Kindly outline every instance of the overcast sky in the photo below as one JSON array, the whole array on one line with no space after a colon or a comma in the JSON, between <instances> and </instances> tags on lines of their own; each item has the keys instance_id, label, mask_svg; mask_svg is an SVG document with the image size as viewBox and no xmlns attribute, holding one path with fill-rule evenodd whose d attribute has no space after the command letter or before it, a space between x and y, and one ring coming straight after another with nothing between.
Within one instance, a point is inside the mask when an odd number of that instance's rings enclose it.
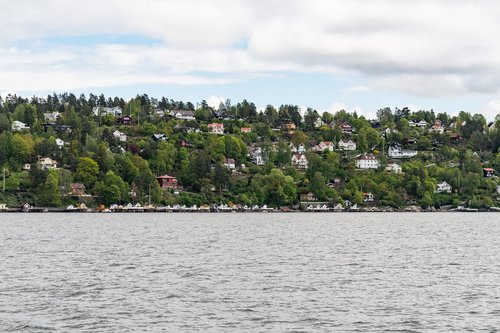
<instances>
[{"instance_id":1,"label":"overcast sky","mask_svg":"<svg viewBox=\"0 0 500 333\"><path fill-rule=\"evenodd\" d=\"M143 93L196 103L204 99L215 105L222 99L229 98L235 103L245 98L258 106L288 104L313 107L320 111L355 110L370 117L381 107L409 107L414 110L427 109L455 114L462 110L474 113L482 113L491 120L500 112L500 5L497 1L439 0L256 0L252 1L224 0L199 1L195 0L172 1L168 0L51 0L43 1L18 0L2 2L0 26L0 93L14 92L26 96L57 92L90 93L127 98Z\"/></svg>"}]
</instances>

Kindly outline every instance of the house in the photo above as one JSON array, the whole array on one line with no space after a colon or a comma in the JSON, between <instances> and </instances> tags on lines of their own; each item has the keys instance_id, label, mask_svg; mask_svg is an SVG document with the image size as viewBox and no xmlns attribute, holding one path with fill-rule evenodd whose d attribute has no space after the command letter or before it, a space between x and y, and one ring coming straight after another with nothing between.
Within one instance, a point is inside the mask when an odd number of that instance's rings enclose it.
<instances>
[{"instance_id":1,"label":"house","mask_svg":"<svg viewBox=\"0 0 500 333\"><path fill-rule=\"evenodd\" d=\"M330 141L321 141L320 143L316 145L313 149L313 151L319 152L328 151L334 151L335 147L334 143Z\"/></svg>"},{"instance_id":2,"label":"house","mask_svg":"<svg viewBox=\"0 0 500 333\"><path fill-rule=\"evenodd\" d=\"M262 154L262 151L260 147L258 147L250 151L250 154L252 162L260 166L265 164Z\"/></svg>"},{"instance_id":3,"label":"house","mask_svg":"<svg viewBox=\"0 0 500 333\"><path fill-rule=\"evenodd\" d=\"M452 188L450 184L449 185L446 181L442 181L444 182L438 183L436 188L435 193L450 193L452 192Z\"/></svg>"},{"instance_id":4,"label":"house","mask_svg":"<svg viewBox=\"0 0 500 333\"><path fill-rule=\"evenodd\" d=\"M374 195L370 192L364 192L363 195L363 202L367 203L368 202L373 202L374 200Z\"/></svg>"},{"instance_id":5,"label":"house","mask_svg":"<svg viewBox=\"0 0 500 333\"><path fill-rule=\"evenodd\" d=\"M65 143L62 139L58 138L55 141L56 145L61 149L64 147Z\"/></svg>"},{"instance_id":6,"label":"house","mask_svg":"<svg viewBox=\"0 0 500 333\"><path fill-rule=\"evenodd\" d=\"M406 142L411 145L412 144L416 144L418 141L418 139L414 138L409 138L405 140L407 141Z\"/></svg>"},{"instance_id":7,"label":"house","mask_svg":"<svg viewBox=\"0 0 500 333\"><path fill-rule=\"evenodd\" d=\"M416 127L416 123L413 121L412 120L408 121L409 128L410 127Z\"/></svg>"},{"instance_id":8,"label":"house","mask_svg":"<svg viewBox=\"0 0 500 333\"><path fill-rule=\"evenodd\" d=\"M316 201L317 199L313 193L312 192L308 192L306 193L301 193L300 196L300 201L307 202Z\"/></svg>"},{"instance_id":9,"label":"house","mask_svg":"<svg viewBox=\"0 0 500 333\"><path fill-rule=\"evenodd\" d=\"M424 128L428 126L428 123L424 120L422 120L415 124L417 127Z\"/></svg>"},{"instance_id":10,"label":"house","mask_svg":"<svg viewBox=\"0 0 500 333\"><path fill-rule=\"evenodd\" d=\"M346 134L352 134L353 130L352 126L347 122L343 122L340 127L343 133Z\"/></svg>"},{"instance_id":11,"label":"house","mask_svg":"<svg viewBox=\"0 0 500 333\"><path fill-rule=\"evenodd\" d=\"M70 190L69 195L74 196L82 197L83 196L87 196L85 193L85 189L86 189L85 185L81 183L71 183L70 186Z\"/></svg>"},{"instance_id":12,"label":"house","mask_svg":"<svg viewBox=\"0 0 500 333\"><path fill-rule=\"evenodd\" d=\"M51 113L44 113L44 118L46 122L50 122L54 123L60 118L61 114L59 112L55 111Z\"/></svg>"},{"instance_id":13,"label":"house","mask_svg":"<svg viewBox=\"0 0 500 333\"><path fill-rule=\"evenodd\" d=\"M339 203L333 207L333 211L339 212L344 211L344 206L340 203Z\"/></svg>"},{"instance_id":14,"label":"house","mask_svg":"<svg viewBox=\"0 0 500 333\"><path fill-rule=\"evenodd\" d=\"M163 141L167 141L168 139L167 135L163 134L164 133L160 133L158 134L153 134L151 138L155 141L158 142Z\"/></svg>"},{"instance_id":15,"label":"house","mask_svg":"<svg viewBox=\"0 0 500 333\"><path fill-rule=\"evenodd\" d=\"M329 183L327 183L327 186L331 188L337 189L337 190L341 188L342 186L342 179L337 177L338 178L332 179L334 180Z\"/></svg>"},{"instance_id":16,"label":"house","mask_svg":"<svg viewBox=\"0 0 500 333\"><path fill-rule=\"evenodd\" d=\"M0 211L4 211L8 210L8 208L6 204L4 203L0 203Z\"/></svg>"},{"instance_id":17,"label":"house","mask_svg":"<svg viewBox=\"0 0 500 333\"><path fill-rule=\"evenodd\" d=\"M356 143L352 140L348 139L350 140L342 139L344 140L340 140L338 144L339 149L345 150L348 151L352 151L356 150Z\"/></svg>"},{"instance_id":18,"label":"house","mask_svg":"<svg viewBox=\"0 0 500 333\"><path fill-rule=\"evenodd\" d=\"M291 162L292 166L293 166L299 169L307 169L308 165L308 162L306 157L304 154L296 153L292 155Z\"/></svg>"},{"instance_id":19,"label":"house","mask_svg":"<svg viewBox=\"0 0 500 333\"><path fill-rule=\"evenodd\" d=\"M37 163L41 169L57 169L57 161L54 160L49 157L39 157Z\"/></svg>"},{"instance_id":20,"label":"house","mask_svg":"<svg viewBox=\"0 0 500 333\"><path fill-rule=\"evenodd\" d=\"M27 171L31 170L31 164L27 163L23 165L23 170Z\"/></svg>"},{"instance_id":21,"label":"house","mask_svg":"<svg viewBox=\"0 0 500 333\"><path fill-rule=\"evenodd\" d=\"M212 124L208 124L208 128L211 133L216 134L223 135L224 133L224 124L222 123L210 123Z\"/></svg>"},{"instance_id":22,"label":"house","mask_svg":"<svg viewBox=\"0 0 500 333\"><path fill-rule=\"evenodd\" d=\"M166 117L165 116L166 114L165 110L164 110L160 108L156 108L154 111L154 115L155 115L160 118Z\"/></svg>"},{"instance_id":23,"label":"house","mask_svg":"<svg viewBox=\"0 0 500 333\"><path fill-rule=\"evenodd\" d=\"M362 169L377 169L379 166L379 162L373 154L367 154L365 153L358 156L355 163L357 168Z\"/></svg>"},{"instance_id":24,"label":"house","mask_svg":"<svg viewBox=\"0 0 500 333\"><path fill-rule=\"evenodd\" d=\"M496 171L492 168L483 168L483 173L484 177L493 177L495 175Z\"/></svg>"},{"instance_id":25,"label":"house","mask_svg":"<svg viewBox=\"0 0 500 333\"><path fill-rule=\"evenodd\" d=\"M402 167L398 164L394 162L391 162L386 166L385 171L392 172L392 173L401 174L402 172Z\"/></svg>"},{"instance_id":26,"label":"house","mask_svg":"<svg viewBox=\"0 0 500 333\"><path fill-rule=\"evenodd\" d=\"M226 160L224 164L225 167L231 170L237 169L236 168L235 160L231 158L226 158Z\"/></svg>"},{"instance_id":27,"label":"house","mask_svg":"<svg viewBox=\"0 0 500 333\"><path fill-rule=\"evenodd\" d=\"M16 131L29 130L30 128L25 123L16 120L12 122L12 131Z\"/></svg>"},{"instance_id":28,"label":"house","mask_svg":"<svg viewBox=\"0 0 500 333\"><path fill-rule=\"evenodd\" d=\"M444 127L442 125L441 121L438 119L436 119L434 124L429 130L429 132L441 134L445 133L444 132Z\"/></svg>"},{"instance_id":29,"label":"house","mask_svg":"<svg viewBox=\"0 0 500 333\"><path fill-rule=\"evenodd\" d=\"M157 181L158 181L161 188L166 189L178 189L178 182L176 178L176 177L171 176L167 175L157 176Z\"/></svg>"},{"instance_id":30,"label":"house","mask_svg":"<svg viewBox=\"0 0 500 333\"><path fill-rule=\"evenodd\" d=\"M241 130L240 131L243 133L251 133L251 128L249 127L243 127L239 129Z\"/></svg>"},{"instance_id":31,"label":"house","mask_svg":"<svg viewBox=\"0 0 500 333\"><path fill-rule=\"evenodd\" d=\"M306 152L306 148L304 144L299 144L299 146L297 147L292 143L290 143L289 147L290 151L294 153L298 153L302 154Z\"/></svg>"},{"instance_id":32,"label":"house","mask_svg":"<svg viewBox=\"0 0 500 333\"><path fill-rule=\"evenodd\" d=\"M125 116L118 118L117 122L124 125L131 125L132 123L132 117L130 116Z\"/></svg>"},{"instance_id":33,"label":"house","mask_svg":"<svg viewBox=\"0 0 500 333\"><path fill-rule=\"evenodd\" d=\"M175 118L183 120L195 120L195 114L193 111L187 110L173 110L175 111L171 111L171 113Z\"/></svg>"},{"instance_id":34,"label":"house","mask_svg":"<svg viewBox=\"0 0 500 333\"><path fill-rule=\"evenodd\" d=\"M117 140L121 142L125 142L127 141L127 137L126 134L118 130L115 130L113 133L113 135Z\"/></svg>"},{"instance_id":35,"label":"house","mask_svg":"<svg viewBox=\"0 0 500 333\"><path fill-rule=\"evenodd\" d=\"M296 125L293 123L287 123L285 126L287 131L295 131L296 129Z\"/></svg>"},{"instance_id":36,"label":"house","mask_svg":"<svg viewBox=\"0 0 500 333\"><path fill-rule=\"evenodd\" d=\"M112 107L107 107L95 106L97 107L93 107L92 112L94 116L105 116L110 115L116 117L121 117L123 113L123 110L119 107L118 106Z\"/></svg>"},{"instance_id":37,"label":"house","mask_svg":"<svg viewBox=\"0 0 500 333\"><path fill-rule=\"evenodd\" d=\"M179 141L178 140L177 145L178 147L191 148L193 147L193 143L192 145L189 141L183 139Z\"/></svg>"},{"instance_id":38,"label":"house","mask_svg":"<svg viewBox=\"0 0 500 333\"><path fill-rule=\"evenodd\" d=\"M314 122L314 127L317 128L322 127L320 126L324 125L324 123L320 117L318 117Z\"/></svg>"},{"instance_id":39,"label":"house","mask_svg":"<svg viewBox=\"0 0 500 333\"><path fill-rule=\"evenodd\" d=\"M403 158L410 158L416 156L418 152L414 150L410 150L404 149L399 145L393 145L389 147L388 152L388 156L392 158L402 159Z\"/></svg>"}]
</instances>

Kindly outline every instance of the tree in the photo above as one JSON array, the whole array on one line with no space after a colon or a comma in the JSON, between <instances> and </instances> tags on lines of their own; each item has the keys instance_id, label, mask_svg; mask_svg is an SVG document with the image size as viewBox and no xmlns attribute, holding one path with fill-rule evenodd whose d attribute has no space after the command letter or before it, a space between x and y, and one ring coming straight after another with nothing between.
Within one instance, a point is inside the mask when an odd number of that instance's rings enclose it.
<instances>
[{"instance_id":1,"label":"tree","mask_svg":"<svg viewBox=\"0 0 500 333\"><path fill-rule=\"evenodd\" d=\"M328 187L326 186L326 182L325 177L320 173L322 172L315 172L313 177L310 180L309 185L309 189L319 200L323 200L327 199Z\"/></svg>"},{"instance_id":2,"label":"tree","mask_svg":"<svg viewBox=\"0 0 500 333\"><path fill-rule=\"evenodd\" d=\"M49 172L45 182L38 190L38 199L40 205L45 206L57 207L61 205L61 196L58 181L57 175L53 172Z\"/></svg>"},{"instance_id":3,"label":"tree","mask_svg":"<svg viewBox=\"0 0 500 333\"><path fill-rule=\"evenodd\" d=\"M92 188L96 181L99 171L99 166L96 161L89 157L82 157L78 159L76 171L75 178L83 183L87 188Z\"/></svg>"}]
</instances>

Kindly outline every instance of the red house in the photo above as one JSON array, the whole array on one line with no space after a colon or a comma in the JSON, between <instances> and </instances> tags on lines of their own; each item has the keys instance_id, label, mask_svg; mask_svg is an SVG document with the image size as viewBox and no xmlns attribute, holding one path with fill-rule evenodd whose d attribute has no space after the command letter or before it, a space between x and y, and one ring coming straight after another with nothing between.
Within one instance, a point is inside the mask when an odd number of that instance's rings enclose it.
<instances>
[{"instance_id":1,"label":"red house","mask_svg":"<svg viewBox=\"0 0 500 333\"><path fill-rule=\"evenodd\" d=\"M177 189L178 187L178 183L176 177L171 176L167 175L162 175L164 176L158 176L157 179L161 188L168 189Z\"/></svg>"}]
</instances>

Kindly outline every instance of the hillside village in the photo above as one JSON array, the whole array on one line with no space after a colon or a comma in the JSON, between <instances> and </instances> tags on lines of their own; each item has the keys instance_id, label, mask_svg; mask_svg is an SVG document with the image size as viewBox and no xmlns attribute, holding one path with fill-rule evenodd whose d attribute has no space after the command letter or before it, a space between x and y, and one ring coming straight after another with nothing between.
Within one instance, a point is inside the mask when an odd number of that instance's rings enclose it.
<instances>
[{"instance_id":1,"label":"hillside village","mask_svg":"<svg viewBox=\"0 0 500 333\"><path fill-rule=\"evenodd\" d=\"M500 184L496 170L500 170L500 116L490 123L480 114L461 112L457 117L435 111L384 108L377 111L377 119L371 119L341 110L333 114L312 109L301 110L295 105L269 106L260 112L254 104L245 100L234 105L229 100L212 109L205 101L195 104L140 95L128 101L96 95L82 96L65 93L27 99L12 95L0 100L0 160L2 188L0 195L0 210L8 207L29 210L39 207L56 207L71 210L89 209L134 211L146 209L177 210L278 210L335 211L488 209L500 206Z\"/></svg>"}]
</instances>

